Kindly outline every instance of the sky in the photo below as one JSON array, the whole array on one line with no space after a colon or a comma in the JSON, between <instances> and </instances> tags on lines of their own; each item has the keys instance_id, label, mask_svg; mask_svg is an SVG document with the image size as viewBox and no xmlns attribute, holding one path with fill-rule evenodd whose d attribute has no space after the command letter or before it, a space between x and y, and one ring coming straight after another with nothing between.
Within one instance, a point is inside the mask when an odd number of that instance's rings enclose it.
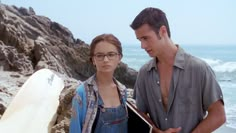
<instances>
[{"instance_id":1,"label":"sky","mask_svg":"<svg viewBox=\"0 0 236 133\"><path fill-rule=\"evenodd\" d=\"M154 7L159 8L166 13L169 23L173 42L188 45L197 44L226 45L236 45L236 4L236 0L158 0L82 0L0 0L3 4L12 5L19 7L26 7L24 8L32 7L37 15L45 16L58 23L68 28L72 33L74 37L82 40L89 44L94 37L100 34L107 33L111 33L118 37L123 44L138 44L134 31L129 27L133 20L140 11L147 7Z\"/></svg>"}]
</instances>

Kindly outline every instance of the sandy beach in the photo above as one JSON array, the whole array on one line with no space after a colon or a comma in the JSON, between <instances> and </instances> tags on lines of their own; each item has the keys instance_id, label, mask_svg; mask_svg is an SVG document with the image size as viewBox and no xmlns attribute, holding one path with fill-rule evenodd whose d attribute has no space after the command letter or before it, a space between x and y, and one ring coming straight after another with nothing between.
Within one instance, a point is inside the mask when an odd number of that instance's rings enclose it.
<instances>
[{"instance_id":1,"label":"sandy beach","mask_svg":"<svg viewBox=\"0 0 236 133\"><path fill-rule=\"evenodd\" d=\"M236 133L236 129L228 127L225 125L222 126L212 133Z\"/></svg>"}]
</instances>

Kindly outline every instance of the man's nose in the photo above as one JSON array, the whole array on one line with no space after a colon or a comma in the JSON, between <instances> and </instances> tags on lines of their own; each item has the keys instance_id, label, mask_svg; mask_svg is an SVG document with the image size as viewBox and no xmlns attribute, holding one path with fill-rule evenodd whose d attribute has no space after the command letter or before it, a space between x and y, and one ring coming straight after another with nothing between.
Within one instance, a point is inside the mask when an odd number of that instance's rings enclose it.
<instances>
[{"instance_id":1,"label":"man's nose","mask_svg":"<svg viewBox=\"0 0 236 133\"><path fill-rule=\"evenodd\" d=\"M144 49L147 47L146 43L142 41L141 44L141 48Z\"/></svg>"}]
</instances>

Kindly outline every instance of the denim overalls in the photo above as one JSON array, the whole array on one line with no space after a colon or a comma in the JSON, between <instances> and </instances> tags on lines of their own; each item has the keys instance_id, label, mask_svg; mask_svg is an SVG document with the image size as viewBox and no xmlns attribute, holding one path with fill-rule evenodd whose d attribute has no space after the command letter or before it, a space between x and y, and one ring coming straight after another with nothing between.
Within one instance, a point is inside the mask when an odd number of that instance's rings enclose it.
<instances>
[{"instance_id":1,"label":"denim overalls","mask_svg":"<svg viewBox=\"0 0 236 133\"><path fill-rule=\"evenodd\" d=\"M102 99L100 95L99 94L98 103L99 112L97 113L100 115L96 117L98 117L94 133L127 133L128 131L128 115L124 104L126 104L121 100L120 99L121 103L118 107L112 108L104 108L103 106L104 104Z\"/></svg>"}]
</instances>

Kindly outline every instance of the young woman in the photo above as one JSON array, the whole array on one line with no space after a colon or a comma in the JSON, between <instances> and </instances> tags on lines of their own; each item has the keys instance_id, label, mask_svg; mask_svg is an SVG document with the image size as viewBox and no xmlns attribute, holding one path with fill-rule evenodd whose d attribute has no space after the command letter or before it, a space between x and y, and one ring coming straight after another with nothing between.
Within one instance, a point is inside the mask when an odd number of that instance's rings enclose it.
<instances>
[{"instance_id":1,"label":"young woman","mask_svg":"<svg viewBox=\"0 0 236 133\"><path fill-rule=\"evenodd\" d=\"M72 116L70 126L70 133L88 133L92 132L97 133L126 133L128 129L127 124L128 116L127 109L125 104L126 100L126 87L117 81L113 76L115 70L117 66L120 62L122 57L122 49L120 41L112 34L103 34L94 38L90 46L90 59L93 64L96 68L96 73L88 79L81 85L77 88L76 93L73 99L72 106Z\"/></svg>"}]
</instances>

